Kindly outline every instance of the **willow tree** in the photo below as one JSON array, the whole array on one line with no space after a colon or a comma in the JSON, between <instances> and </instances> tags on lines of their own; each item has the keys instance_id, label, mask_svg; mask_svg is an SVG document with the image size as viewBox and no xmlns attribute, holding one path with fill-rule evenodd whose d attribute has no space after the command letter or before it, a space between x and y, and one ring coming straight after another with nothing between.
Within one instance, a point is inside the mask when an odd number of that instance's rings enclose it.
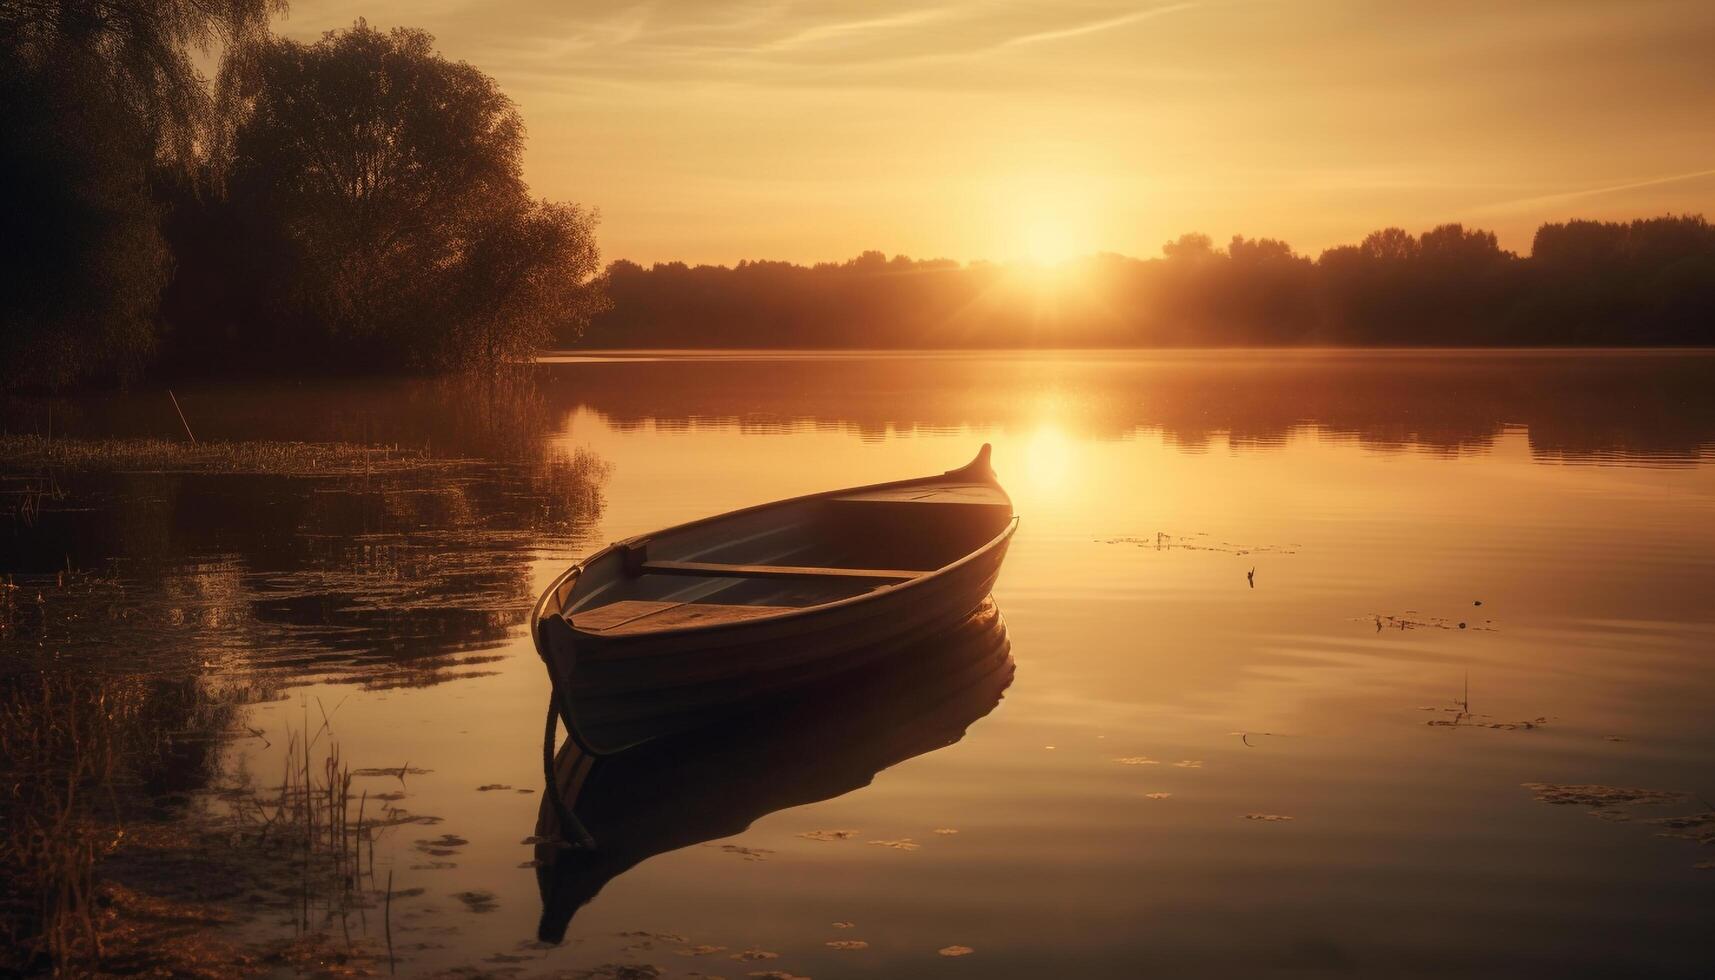
<instances>
[{"instance_id":1,"label":"willow tree","mask_svg":"<svg viewBox=\"0 0 1715 980\"><path fill-rule=\"evenodd\" d=\"M258 38L230 56L220 85L234 121L226 154L229 204L257 239L254 254L263 258L247 272L266 302L258 329L272 331L263 348L337 353L343 365L361 368L439 368L507 360L530 352L556 325L583 320L595 299L594 214L575 206L533 201L522 177L524 126L515 106L481 70L437 55L431 35L415 29L376 30L361 22L309 44L276 37Z\"/></svg>"},{"instance_id":2,"label":"willow tree","mask_svg":"<svg viewBox=\"0 0 1715 980\"><path fill-rule=\"evenodd\" d=\"M0 212L0 326L0 383L56 388L92 374L134 375L155 343L157 303L171 265L158 228L161 210L152 187L161 176L184 175L194 166L215 128L211 89L196 68L196 53L246 45L265 30L269 12L285 8L279 0L0 0L0 181L10 201Z\"/></svg>"}]
</instances>

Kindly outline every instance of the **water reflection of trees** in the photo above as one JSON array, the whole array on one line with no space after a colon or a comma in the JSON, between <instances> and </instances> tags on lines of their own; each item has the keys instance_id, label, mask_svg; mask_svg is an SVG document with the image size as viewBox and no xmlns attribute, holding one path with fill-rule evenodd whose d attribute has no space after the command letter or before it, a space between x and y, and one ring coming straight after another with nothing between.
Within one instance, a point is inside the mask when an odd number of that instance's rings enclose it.
<instances>
[{"instance_id":1,"label":"water reflection of trees","mask_svg":"<svg viewBox=\"0 0 1715 980\"><path fill-rule=\"evenodd\" d=\"M1617 458L1667 463L1694 460L1715 444L1715 358L1704 354L1564 353L1266 353L1082 354L1059 356L836 357L801 359L729 359L716 364L682 359L554 365L564 396L600 413L616 427L730 425L758 432L833 425L878 438L891 431L929 432L967 428L1027 429L1047 423L1104 439L1157 430L1181 448L1197 449L1220 437L1235 447L1259 449L1280 445L1295 431L1311 426L1377 449L1411 448L1450 453L1485 448L1510 427L1525 427L1535 456L1568 460Z\"/></svg>"},{"instance_id":2,"label":"water reflection of trees","mask_svg":"<svg viewBox=\"0 0 1715 980\"><path fill-rule=\"evenodd\" d=\"M383 686L430 683L475 672L522 621L533 593L531 563L546 552L568 558L585 543L600 515L607 466L587 450L568 454L546 446L551 410L534 384L472 392L481 382L419 381L410 384L274 393L223 391L189 396L219 437L325 439L354 435L432 449L434 459L355 473L103 472L77 468L53 474L64 495L29 526L12 526L4 570L35 582L70 567L77 588L46 588L42 608L22 617L6 644L36 645L72 659L124 658L133 668L177 671L286 670L295 678L334 677ZM128 396L90 405L58 429L107 434L142 430Z\"/></svg>"}]
</instances>

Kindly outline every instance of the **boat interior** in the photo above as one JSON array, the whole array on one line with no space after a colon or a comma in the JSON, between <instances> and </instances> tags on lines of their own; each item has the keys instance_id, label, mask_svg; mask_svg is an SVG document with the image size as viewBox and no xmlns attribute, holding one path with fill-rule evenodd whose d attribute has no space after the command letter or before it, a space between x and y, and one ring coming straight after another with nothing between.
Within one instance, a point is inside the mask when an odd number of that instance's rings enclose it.
<instances>
[{"instance_id":1,"label":"boat interior","mask_svg":"<svg viewBox=\"0 0 1715 980\"><path fill-rule=\"evenodd\" d=\"M951 564L997 537L1012 519L1012 503L998 486L951 475L944 481L924 481L790 501L625 542L586 566L557 603L580 632L613 637L758 618L835 601L906 582Z\"/></svg>"}]
</instances>

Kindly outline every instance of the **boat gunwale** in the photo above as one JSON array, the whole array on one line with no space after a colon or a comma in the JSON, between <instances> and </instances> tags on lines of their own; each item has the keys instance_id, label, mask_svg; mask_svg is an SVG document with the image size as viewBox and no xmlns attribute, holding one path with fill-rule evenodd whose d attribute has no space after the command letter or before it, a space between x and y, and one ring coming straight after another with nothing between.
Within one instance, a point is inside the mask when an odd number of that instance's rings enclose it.
<instances>
[{"instance_id":1,"label":"boat gunwale","mask_svg":"<svg viewBox=\"0 0 1715 980\"><path fill-rule=\"evenodd\" d=\"M933 582L993 551L1008 540L1018 527L1019 517L1015 512L998 535L953 561L907 581L886 585L852 596L751 619L703 625L690 625L609 638L579 628L563 609L556 611L577 636L602 646L762 626L888 597L902 590ZM557 576L542 593L531 612L531 633L538 655L547 659L536 624L544 620L551 599L587 567L630 543L694 528L772 508L849 494L940 482L961 477L987 459L987 443L975 458L963 467L937 474L817 492L761 503L651 531L611 543L579 561ZM1011 499L989 469L984 477L962 481L966 484L981 484L996 488L1011 508Z\"/></svg>"}]
</instances>

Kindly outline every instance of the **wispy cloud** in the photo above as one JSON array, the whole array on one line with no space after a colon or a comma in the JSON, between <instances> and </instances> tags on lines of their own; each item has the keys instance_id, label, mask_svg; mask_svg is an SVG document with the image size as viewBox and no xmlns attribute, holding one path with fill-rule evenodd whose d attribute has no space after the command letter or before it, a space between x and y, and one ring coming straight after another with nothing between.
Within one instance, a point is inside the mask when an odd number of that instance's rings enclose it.
<instances>
[{"instance_id":1,"label":"wispy cloud","mask_svg":"<svg viewBox=\"0 0 1715 980\"><path fill-rule=\"evenodd\" d=\"M1471 212L1477 214L1504 213L1523 211L1549 207L1604 195L1662 185L1715 177L1715 168L1649 178L1571 191L1513 199L1473 208Z\"/></svg>"},{"instance_id":2,"label":"wispy cloud","mask_svg":"<svg viewBox=\"0 0 1715 980\"><path fill-rule=\"evenodd\" d=\"M1000 48L1015 47L1059 40L1106 31L1199 6L1194 2L1183 2L1140 10L1114 17L1081 23L1055 29L1016 36L1001 42L995 47Z\"/></svg>"},{"instance_id":3,"label":"wispy cloud","mask_svg":"<svg viewBox=\"0 0 1715 980\"><path fill-rule=\"evenodd\" d=\"M789 50L834 42L860 35L908 27L948 17L953 12L953 8L914 11L887 16L815 25L761 46L759 50L772 51Z\"/></svg>"}]
</instances>

